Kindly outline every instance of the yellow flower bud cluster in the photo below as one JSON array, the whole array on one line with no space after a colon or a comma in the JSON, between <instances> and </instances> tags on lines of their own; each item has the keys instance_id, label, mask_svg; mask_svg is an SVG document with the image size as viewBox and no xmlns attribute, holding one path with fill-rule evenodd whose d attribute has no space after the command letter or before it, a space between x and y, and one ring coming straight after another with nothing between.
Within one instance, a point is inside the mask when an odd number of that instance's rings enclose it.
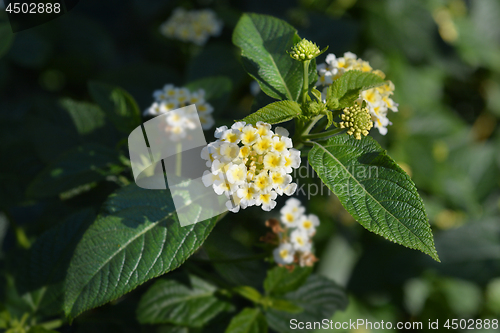
<instances>
[{"instance_id":1,"label":"yellow flower bud cluster","mask_svg":"<svg viewBox=\"0 0 500 333\"><path fill-rule=\"evenodd\" d=\"M370 130L373 126L373 122L369 111L367 107L362 107L356 104L355 105L344 109L344 112L341 116L342 122L339 123L340 127L348 129L347 132L349 135L353 135L356 139L360 140L362 135L367 136Z\"/></svg>"}]
</instances>

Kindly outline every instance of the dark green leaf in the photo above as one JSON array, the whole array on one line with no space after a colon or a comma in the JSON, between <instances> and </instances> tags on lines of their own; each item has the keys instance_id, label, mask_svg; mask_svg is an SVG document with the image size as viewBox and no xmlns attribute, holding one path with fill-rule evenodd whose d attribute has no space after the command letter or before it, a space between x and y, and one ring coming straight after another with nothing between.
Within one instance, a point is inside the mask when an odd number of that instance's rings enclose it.
<instances>
[{"instance_id":1,"label":"dark green leaf","mask_svg":"<svg viewBox=\"0 0 500 333\"><path fill-rule=\"evenodd\" d=\"M26 269L22 275L23 289L30 291L38 290L43 287L43 298L40 305L40 310L46 315L51 315L62 313L63 309L62 305L64 296L64 281L69 264L75 248L77 244L88 227L95 219L95 214L90 210L84 210L70 216L61 224L49 230L39 237L30 249L27 264L22 266Z\"/></svg>"},{"instance_id":2,"label":"dark green leaf","mask_svg":"<svg viewBox=\"0 0 500 333\"><path fill-rule=\"evenodd\" d=\"M199 89L203 89L205 92L205 100L207 101L214 107L215 111L222 111L225 107L229 98L232 88L232 81L228 78L224 76L215 76L213 77L208 77L197 80L189 83L186 86L189 90L194 92Z\"/></svg>"},{"instance_id":3,"label":"dark green leaf","mask_svg":"<svg viewBox=\"0 0 500 333\"><path fill-rule=\"evenodd\" d=\"M363 72L356 70L350 70L345 73L339 78L332 83L327 92L327 100L329 101L337 99L339 102L339 108L343 108L352 106L355 100L359 98L359 92L382 84L385 82L381 76L368 72Z\"/></svg>"},{"instance_id":4,"label":"dark green leaf","mask_svg":"<svg viewBox=\"0 0 500 333\"><path fill-rule=\"evenodd\" d=\"M267 295L281 295L294 290L298 289L306 280L310 274L312 270L310 267L297 267L291 272L284 267L277 266L269 270L266 278L264 282L264 288Z\"/></svg>"},{"instance_id":5,"label":"dark green leaf","mask_svg":"<svg viewBox=\"0 0 500 333\"><path fill-rule=\"evenodd\" d=\"M190 287L173 280L162 279L158 281L144 294L139 303L137 311L137 317L139 322L143 324L157 324L168 323L192 327L202 327L218 314L230 308L231 304L225 301L219 299L214 295L218 288L195 276L189 276Z\"/></svg>"},{"instance_id":6,"label":"dark green leaf","mask_svg":"<svg viewBox=\"0 0 500 333\"><path fill-rule=\"evenodd\" d=\"M239 286L232 289L232 290L241 296L253 302L257 303L261 301L263 297L259 292L259 291L252 287L248 286Z\"/></svg>"},{"instance_id":7,"label":"dark green leaf","mask_svg":"<svg viewBox=\"0 0 500 333\"><path fill-rule=\"evenodd\" d=\"M410 248L419 250L439 261L435 248L432 234L423 203L412 180L386 153L372 137L363 137L360 141L348 135L340 135L329 139L323 146L316 142L308 157L310 163L321 179L333 193L337 195L342 204L355 219L367 229L392 241Z\"/></svg>"},{"instance_id":8,"label":"dark green leaf","mask_svg":"<svg viewBox=\"0 0 500 333\"><path fill-rule=\"evenodd\" d=\"M64 153L52 163L45 168L33 181L28 188L28 196L40 198L54 196L79 186L102 180L107 176L121 171L122 167L116 151L100 145L94 144L86 144L74 148Z\"/></svg>"},{"instance_id":9,"label":"dark green leaf","mask_svg":"<svg viewBox=\"0 0 500 333\"><path fill-rule=\"evenodd\" d=\"M2 57L9 49L11 45L14 38L14 34L12 32L9 22L4 21L6 22L0 22L0 57Z\"/></svg>"},{"instance_id":10,"label":"dark green leaf","mask_svg":"<svg viewBox=\"0 0 500 333\"><path fill-rule=\"evenodd\" d=\"M66 109L68 113L72 119L75 126L79 134L84 135L90 133L99 128L103 127L105 123L105 115L101 109L95 105L90 103L84 102L78 102L68 98L65 98L60 101L61 106Z\"/></svg>"},{"instance_id":11,"label":"dark green leaf","mask_svg":"<svg viewBox=\"0 0 500 333\"><path fill-rule=\"evenodd\" d=\"M187 226L181 227L176 215L172 198L168 190L148 190L140 188L135 183L123 188L108 198L103 208L104 212L86 232L77 247L69 268L66 281L65 314L73 318L87 309L99 306L123 295L143 283L178 267L200 247L216 223L217 217ZM194 203L204 198L190 198Z\"/></svg>"},{"instance_id":12,"label":"dark green leaf","mask_svg":"<svg viewBox=\"0 0 500 333\"><path fill-rule=\"evenodd\" d=\"M291 301L286 300L282 299L269 299L269 304L268 302L269 307L270 307L276 310L283 311L291 313L299 313L303 311L303 308L302 308Z\"/></svg>"},{"instance_id":13,"label":"dark green leaf","mask_svg":"<svg viewBox=\"0 0 500 333\"><path fill-rule=\"evenodd\" d=\"M346 308L348 301L347 297L342 288L332 281L317 275L310 275L304 284L298 290L286 294L284 298L304 310L300 313L294 313L286 311L281 311L271 308L265 312L265 316L270 327L279 332L308 332L311 330L305 330L291 329L290 324L290 319L295 319L299 322L309 322L320 321L325 318L331 318L337 310L343 310Z\"/></svg>"},{"instance_id":14,"label":"dark green leaf","mask_svg":"<svg viewBox=\"0 0 500 333\"><path fill-rule=\"evenodd\" d=\"M242 62L247 72L256 79L264 93L276 99L283 100L295 100L299 98L303 82L303 64L293 59L286 53L299 39L294 28L284 21L267 15L251 14L243 14L236 27L233 34L233 43L242 49ZM316 81L316 63L312 60L309 71L309 80L313 85Z\"/></svg>"},{"instance_id":15,"label":"dark green leaf","mask_svg":"<svg viewBox=\"0 0 500 333\"><path fill-rule=\"evenodd\" d=\"M254 113L244 118L243 121L244 121L250 124L256 124L259 120L270 124L275 124L285 122L297 117L297 116L301 115L301 110L300 106L297 102L291 101L279 101L270 104L260 109Z\"/></svg>"},{"instance_id":16,"label":"dark green leaf","mask_svg":"<svg viewBox=\"0 0 500 333\"><path fill-rule=\"evenodd\" d=\"M186 88L193 92L199 89L203 89L205 92L205 100L209 101L217 99L230 92L232 87L232 81L226 77L222 76L216 76L214 77L208 77L196 80L186 85Z\"/></svg>"},{"instance_id":17,"label":"dark green leaf","mask_svg":"<svg viewBox=\"0 0 500 333\"><path fill-rule=\"evenodd\" d=\"M210 235L203 246L210 259L213 259L212 263L216 271L226 280L235 286L240 285L248 285L256 288L260 288L265 277L265 268L262 259L246 260L239 261L239 259L255 256L255 253L248 249L239 242L232 238L228 232L222 228L216 228ZM229 260L226 262L221 260Z\"/></svg>"},{"instance_id":18,"label":"dark green leaf","mask_svg":"<svg viewBox=\"0 0 500 333\"><path fill-rule=\"evenodd\" d=\"M92 97L105 113L109 120L115 125L118 130L128 134L138 126L141 125L141 113L134 99L124 90L120 88L106 84L97 82L89 82L89 90Z\"/></svg>"},{"instance_id":19,"label":"dark green leaf","mask_svg":"<svg viewBox=\"0 0 500 333\"><path fill-rule=\"evenodd\" d=\"M225 332L226 333L267 333L267 323L264 316L259 309L255 308L245 308L237 315L232 319L230 323Z\"/></svg>"}]
</instances>

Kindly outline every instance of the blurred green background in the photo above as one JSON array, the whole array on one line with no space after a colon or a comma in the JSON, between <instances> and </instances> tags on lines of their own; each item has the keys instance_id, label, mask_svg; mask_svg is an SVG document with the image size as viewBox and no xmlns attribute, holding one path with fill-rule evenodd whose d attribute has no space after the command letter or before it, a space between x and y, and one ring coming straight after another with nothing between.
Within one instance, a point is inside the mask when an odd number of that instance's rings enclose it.
<instances>
[{"instance_id":1,"label":"blurred green background","mask_svg":"<svg viewBox=\"0 0 500 333\"><path fill-rule=\"evenodd\" d=\"M238 59L238 51L231 43L232 30L242 12L265 13L284 19L296 27L300 34L339 56L350 50L384 73L396 86L394 98L400 111L389 115L392 124L386 137L371 133L398 163L410 174L425 202L441 263L436 263L421 253L403 248L366 231L348 215L334 196L320 195L302 199L309 211L320 216L321 225L316 236L317 271L346 287L351 303L345 312L338 312L333 319L339 321L362 318L374 321L422 321L425 329L428 320L462 318L500 319L500 158L500 0L300 0L296 1L228 0L169 1L151 0L82 0L74 10L54 21L12 35L4 12L0 11L0 216L1 269L6 277L13 275L21 253L43 232L81 208L92 208L97 211L106 197L120 186L115 180L105 179L92 183L78 195L32 194L27 189L37 174L67 150L82 143L99 142L114 147L121 138L113 127L106 125L85 136L80 136L67 110L61 107L60 100L67 97L77 101L91 101L86 84L92 79L121 86L135 98L142 110L151 104L153 91L168 83L183 85L200 78L223 75L231 79L232 89L226 102L215 105L216 125L230 124L233 119L240 119L261 103L262 92L255 98L250 92L251 78L246 75ZM213 9L224 23L223 34L200 47L166 39L157 29L177 6ZM228 215L216 229L222 233L251 249L265 232L264 221L279 211L264 214L258 209L249 209L236 215ZM137 331L135 323L128 323L126 307L105 306L77 320L76 325L64 327L60 332ZM10 285L7 281L1 295L8 308Z\"/></svg>"}]
</instances>

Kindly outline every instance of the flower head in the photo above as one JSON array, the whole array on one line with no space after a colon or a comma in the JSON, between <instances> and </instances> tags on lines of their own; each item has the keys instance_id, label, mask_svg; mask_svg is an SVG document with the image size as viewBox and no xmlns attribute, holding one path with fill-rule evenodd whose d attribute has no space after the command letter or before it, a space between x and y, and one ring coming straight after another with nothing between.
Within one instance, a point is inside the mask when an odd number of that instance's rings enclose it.
<instances>
[{"instance_id":1,"label":"flower head","mask_svg":"<svg viewBox=\"0 0 500 333\"><path fill-rule=\"evenodd\" d=\"M394 102L391 97L394 92L394 85L391 81L387 81L384 85L366 90L360 93L359 103L366 102L366 106L369 111L373 124L384 136L387 132L387 126L391 124L387 116L387 111L391 109L394 113L398 111L398 104ZM357 57L354 53L346 52L343 57L337 57L333 54L328 54L325 63L318 65L318 80L315 85L325 87L323 90L325 97L327 87L335 80L342 76L346 72L352 70L358 70L364 72L371 72L385 78L385 74L379 70L374 70L367 61Z\"/></svg>"},{"instance_id":2,"label":"flower head","mask_svg":"<svg viewBox=\"0 0 500 333\"><path fill-rule=\"evenodd\" d=\"M292 263L296 263L302 266L312 266L317 259L312 252L312 238L316 231L316 227L319 226L319 220L317 216L313 214L305 215L305 209L299 200L294 198L289 198L284 206L280 211L281 215L280 223L276 220L272 219L266 222L266 226L271 228L273 231L261 239L274 244L279 243L279 246L274 250L273 255L276 263L280 265L285 265L290 268Z\"/></svg>"},{"instance_id":3,"label":"flower head","mask_svg":"<svg viewBox=\"0 0 500 333\"><path fill-rule=\"evenodd\" d=\"M341 118L343 121L339 123L341 128L347 128L347 132L349 135L353 135L356 139L360 140L362 135L367 137L369 130L373 127L373 123L368 109L355 104L355 105L351 107L345 108Z\"/></svg>"},{"instance_id":4,"label":"flower head","mask_svg":"<svg viewBox=\"0 0 500 333\"><path fill-rule=\"evenodd\" d=\"M210 36L218 36L222 29L222 22L217 19L215 12L208 9L187 11L181 8L177 8L173 12L172 16L160 26L160 31L164 36L186 42L191 42L199 45L203 45L206 43Z\"/></svg>"},{"instance_id":5,"label":"flower head","mask_svg":"<svg viewBox=\"0 0 500 333\"><path fill-rule=\"evenodd\" d=\"M153 95L155 102L147 109L142 113L146 116L157 116L163 114L169 114L166 118L165 131L169 133L171 140L176 141L183 138L187 135L187 130L194 129L199 126L206 130L212 127L214 123L212 115L213 107L204 100L205 91L202 89L192 92L186 88L176 87L171 84L167 84L161 89L154 91ZM176 109L182 108L195 103L198 114L188 111L182 112ZM196 116L199 119L200 125L197 125ZM175 110L175 112L169 112Z\"/></svg>"},{"instance_id":6,"label":"flower head","mask_svg":"<svg viewBox=\"0 0 500 333\"><path fill-rule=\"evenodd\" d=\"M321 54L319 47L314 43L304 38L299 42L294 45L289 53L292 58L296 60L303 61L311 60L315 58Z\"/></svg>"},{"instance_id":7,"label":"flower head","mask_svg":"<svg viewBox=\"0 0 500 333\"><path fill-rule=\"evenodd\" d=\"M293 168L298 168L300 164L300 151L292 149L292 142L285 129L277 128L274 133L268 123L258 122L256 126L242 122L237 122L230 128L223 126L215 130L216 141L211 143L201 151L201 155L210 169L210 173L220 178L211 178L206 171L203 178L205 186L212 186L218 195L224 194L240 208L244 208L255 205L266 211L272 210L276 205L276 199L278 195L292 195L298 186L292 182L291 172Z\"/></svg>"}]
</instances>

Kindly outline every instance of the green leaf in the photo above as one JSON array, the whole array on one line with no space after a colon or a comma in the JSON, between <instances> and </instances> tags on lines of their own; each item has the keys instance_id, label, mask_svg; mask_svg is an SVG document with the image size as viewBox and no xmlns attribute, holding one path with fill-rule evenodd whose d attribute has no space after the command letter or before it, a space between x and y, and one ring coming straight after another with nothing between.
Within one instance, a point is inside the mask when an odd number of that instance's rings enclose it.
<instances>
[{"instance_id":1,"label":"green leaf","mask_svg":"<svg viewBox=\"0 0 500 333\"><path fill-rule=\"evenodd\" d=\"M259 84L263 92L276 99L297 101L301 92L303 81L303 66L301 62L294 60L285 52L300 40L294 28L284 21L270 16L257 14L243 14L234 30L233 37L233 43L241 49L242 62L245 69ZM309 76L309 82L314 85L317 76L315 59L310 63Z\"/></svg>"},{"instance_id":2,"label":"green leaf","mask_svg":"<svg viewBox=\"0 0 500 333\"><path fill-rule=\"evenodd\" d=\"M333 193L337 195L342 204L351 215L365 228L390 240L413 249L417 249L429 255L439 262L432 235L423 203L412 180L386 153L372 137L363 137L360 141L348 135L341 135L330 138L323 146L317 143L309 153L309 162L322 180Z\"/></svg>"},{"instance_id":3,"label":"green leaf","mask_svg":"<svg viewBox=\"0 0 500 333\"><path fill-rule=\"evenodd\" d=\"M340 102L338 108L343 108L352 106L355 100L359 98L360 91L372 88L385 83L384 79L373 73L363 72L356 70L350 70L343 74L340 78L336 79L328 89L327 94L327 100L331 105L336 99Z\"/></svg>"},{"instance_id":4,"label":"green leaf","mask_svg":"<svg viewBox=\"0 0 500 333\"><path fill-rule=\"evenodd\" d=\"M7 52L12 44L13 38L14 40L14 35L10 26L9 22L5 21L6 22L0 22L0 58Z\"/></svg>"},{"instance_id":5,"label":"green leaf","mask_svg":"<svg viewBox=\"0 0 500 333\"><path fill-rule=\"evenodd\" d=\"M101 108L109 119L116 127L120 131L128 134L137 127L141 125L141 113L134 99L124 90L118 87L98 82L89 82L89 90L91 95L94 100Z\"/></svg>"},{"instance_id":6,"label":"green leaf","mask_svg":"<svg viewBox=\"0 0 500 333\"><path fill-rule=\"evenodd\" d=\"M176 281L163 279L158 281L144 294L139 303L137 310L137 317L139 322L143 324L161 324L168 323L192 327L202 327L220 313L229 309L232 305L226 301L218 299L215 295L217 288L205 281L195 276L190 275L189 278L190 285L188 286Z\"/></svg>"},{"instance_id":7,"label":"green leaf","mask_svg":"<svg viewBox=\"0 0 500 333\"><path fill-rule=\"evenodd\" d=\"M169 190L148 190L140 188L134 183L124 187L108 198L103 208L103 212L86 232L75 250L66 279L66 295L64 307L67 316L74 317L86 310L103 304L115 299L132 290L144 282L177 268L199 248L215 225L218 217L213 218L181 228L176 215L173 201ZM204 197L190 198L192 204L202 200Z\"/></svg>"},{"instance_id":8,"label":"green leaf","mask_svg":"<svg viewBox=\"0 0 500 333\"><path fill-rule=\"evenodd\" d=\"M212 77L206 77L189 83L185 86L192 92L202 89L205 91L205 100L209 102L213 106L216 111L222 111L225 107L229 98L232 88L232 81L228 78L224 76L216 76Z\"/></svg>"},{"instance_id":9,"label":"green leaf","mask_svg":"<svg viewBox=\"0 0 500 333\"><path fill-rule=\"evenodd\" d=\"M299 313L303 311L303 308L295 304L291 301L286 300L282 299L268 299L268 303L265 304L276 310L283 311L291 313Z\"/></svg>"},{"instance_id":10,"label":"green leaf","mask_svg":"<svg viewBox=\"0 0 500 333\"><path fill-rule=\"evenodd\" d=\"M39 307L44 315L51 315L62 313L63 309L64 289L64 282L67 270L72 256L76 246L86 230L95 219L95 215L93 211L88 209L76 213L66 218L64 222L59 225L52 228L40 236L29 250L26 264L22 266L24 270L22 276L22 289L33 291L42 288L43 292L43 298Z\"/></svg>"},{"instance_id":11,"label":"green leaf","mask_svg":"<svg viewBox=\"0 0 500 333\"><path fill-rule=\"evenodd\" d=\"M47 329L42 326L32 326L28 332L29 333L58 333L57 331L53 330L51 330Z\"/></svg>"},{"instance_id":12,"label":"green leaf","mask_svg":"<svg viewBox=\"0 0 500 333\"><path fill-rule=\"evenodd\" d=\"M256 255L255 253L233 238L229 234L230 229L222 226L213 231L204 243L203 247L212 261L211 263L216 271L228 282L235 286L242 285L248 285L256 288L260 288L265 277L266 272L265 263L261 259L246 260L242 260Z\"/></svg>"},{"instance_id":13,"label":"green leaf","mask_svg":"<svg viewBox=\"0 0 500 333\"><path fill-rule=\"evenodd\" d=\"M189 83L185 86L192 92L202 89L205 91L205 100L209 101L217 99L230 92L232 88L232 81L228 78L224 76L216 76L212 77L208 77L196 80Z\"/></svg>"},{"instance_id":14,"label":"green leaf","mask_svg":"<svg viewBox=\"0 0 500 333\"><path fill-rule=\"evenodd\" d=\"M225 333L267 333L267 323L264 316L259 309L255 308L244 308L241 312L232 319L229 325L225 331Z\"/></svg>"},{"instance_id":15,"label":"green leaf","mask_svg":"<svg viewBox=\"0 0 500 333\"><path fill-rule=\"evenodd\" d=\"M52 163L45 168L33 181L28 188L27 192L30 197L42 198L47 197L54 196L82 185L102 180L109 175L121 172L122 168L117 152L101 145L93 144L85 144L69 150L61 155Z\"/></svg>"},{"instance_id":16,"label":"green leaf","mask_svg":"<svg viewBox=\"0 0 500 333\"><path fill-rule=\"evenodd\" d=\"M297 102L291 101L279 101L270 104L264 107L244 118L243 121L250 124L256 124L259 120L270 124L275 124L285 122L297 117L302 113L300 106Z\"/></svg>"},{"instance_id":17,"label":"green leaf","mask_svg":"<svg viewBox=\"0 0 500 333\"><path fill-rule=\"evenodd\" d=\"M281 295L294 290L298 289L306 280L312 271L311 267L297 267L291 272L284 267L277 266L269 270L266 278L264 282L264 289L267 295Z\"/></svg>"},{"instance_id":18,"label":"green leaf","mask_svg":"<svg viewBox=\"0 0 500 333\"><path fill-rule=\"evenodd\" d=\"M232 290L241 296L253 302L258 303L262 300L263 296L254 288L249 286L237 286L239 287L234 287Z\"/></svg>"},{"instance_id":19,"label":"green leaf","mask_svg":"<svg viewBox=\"0 0 500 333\"><path fill-rule=\"evenodd\" d=\"M299 322L309 322L320 321L325 318L331 318L336 310L343 310L347 307L348 300L346 295L342 288L332 281L317 275L310 275L304 284L298 290L286 294L284 298L304 310L300 313L294 313L271 308L266 311L265 315L269 326L279 332L308 332L311 330L303 330L291 329L290 324L290 320L295 319Z\"/></svg>"},{"instance_id":20,"label":"green leaf","mask_svg":"<svg viewBox=\"0 0 500 333\"><path fill-rule=\"evenodd\" d=\"M99 107L94 104L85 102L80 102L73 100L69 98L65 98L60 101L61 106L66 110L72 119L75 126L79 134L84 135L90 133L99 128L103 127L105 123L105 114Z\"/></svg>"}]
</instances>

